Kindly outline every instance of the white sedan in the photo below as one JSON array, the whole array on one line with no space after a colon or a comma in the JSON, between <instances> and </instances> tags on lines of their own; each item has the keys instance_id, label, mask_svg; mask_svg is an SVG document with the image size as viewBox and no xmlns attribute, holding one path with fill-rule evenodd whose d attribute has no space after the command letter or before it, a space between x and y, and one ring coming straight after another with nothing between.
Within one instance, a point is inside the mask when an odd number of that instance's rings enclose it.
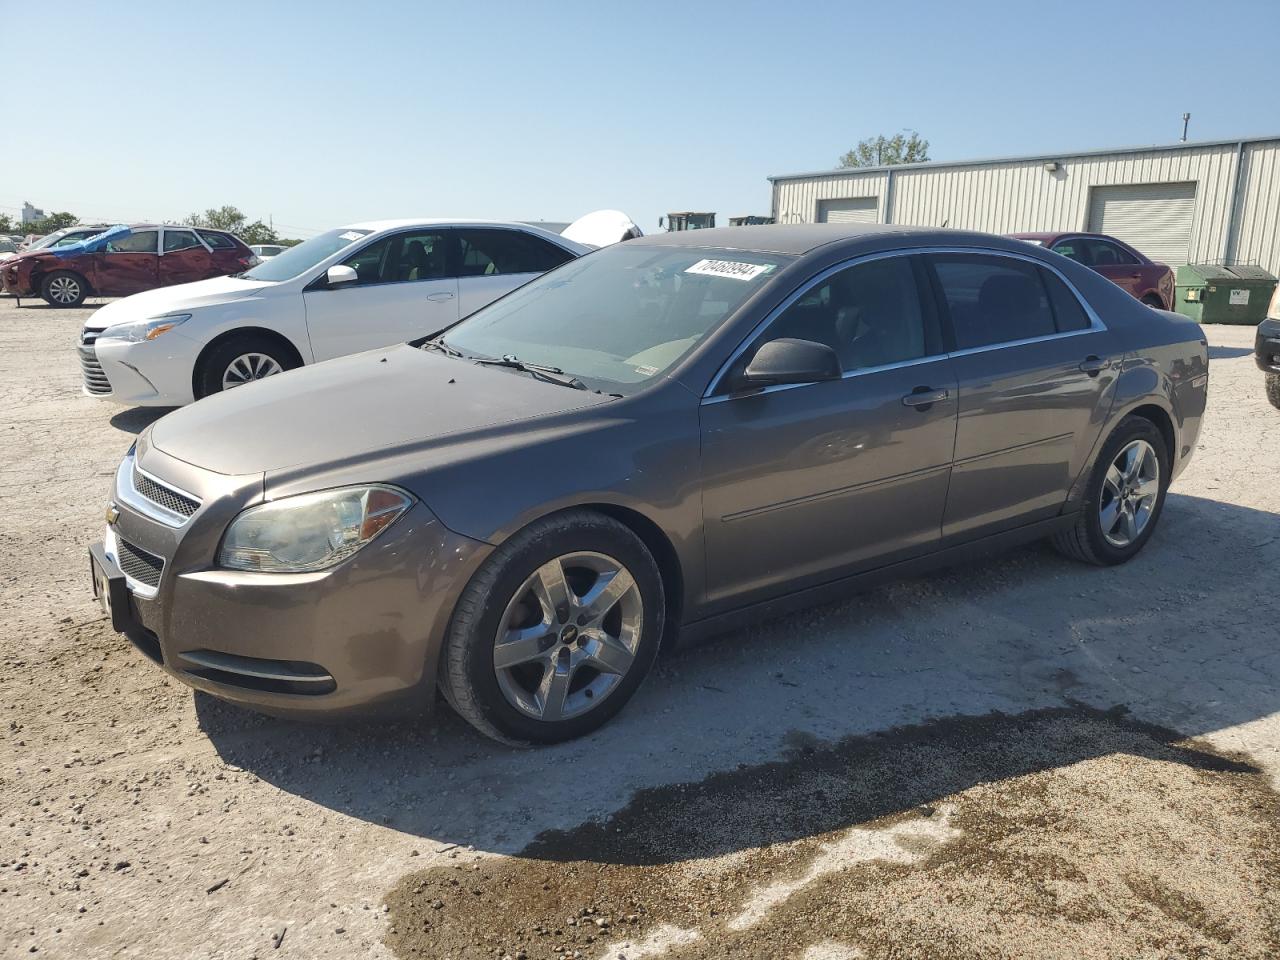
<instances>
[{"instance_id":1,"label":"white sedan","mask_svg":"<svg viewBox=\"0 0 1280 960\"><path fill-rule=\"evenodd\" d=\"M100 308L84 323L79 350L86 394L128 405L173 406L309 363L414 339L443 328L543 273L624 235L617 228L621 215L606 219L606 235L597 239L579 228L560 235L519 222L412 220L366 222L334 229L290 248L243 273L136 294Z\"/></svg>"}]
</instances>

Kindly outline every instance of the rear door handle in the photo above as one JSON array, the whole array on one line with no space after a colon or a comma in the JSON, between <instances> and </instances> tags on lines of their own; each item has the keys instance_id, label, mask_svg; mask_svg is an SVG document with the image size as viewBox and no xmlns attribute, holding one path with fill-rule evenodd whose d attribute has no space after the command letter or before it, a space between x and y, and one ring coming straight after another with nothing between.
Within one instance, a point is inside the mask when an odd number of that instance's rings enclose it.
<instances>
[{"instance_id":1,"label":"rear door handle","mask_svg":"<svg viewBox=\"0 0 1280 960\"><path fill-rule=\"evenodd\" d=\"M929 387L917 387L909 394L902 397L903 405L919 409L926 409L933 404L947 400L950 392L946 389L939 390Z\"/></svg>"},{"instance_id":2,"label":"rear door handle","mask_svg":"<svg viewBox=\"0 0 1280 960\"><path fill-rule=\"evenodd\" d=\"M1092 377L1096 377L1100 372L1106 369L1110 366L1110 361L1102 359L1096 355L1089 355L1078 365L1078 369Z\"/></svg>"},{"instance_id":3,"label":"rear door handle","mask_svg":"<svg viewBox=\"0 0 1280 960\"><path fill-rule=\"evenodd\" d=\"M432 302L442 302L450 300L454 298L455 294L451 292L439 292L427 295L426 300Z\"/></svg>"}]
</instances>

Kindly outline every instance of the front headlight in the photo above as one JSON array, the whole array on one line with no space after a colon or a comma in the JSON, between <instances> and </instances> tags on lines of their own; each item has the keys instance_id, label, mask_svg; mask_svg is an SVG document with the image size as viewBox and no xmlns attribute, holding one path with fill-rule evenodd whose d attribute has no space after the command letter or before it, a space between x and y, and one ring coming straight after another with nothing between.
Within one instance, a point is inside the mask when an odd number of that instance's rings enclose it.
<instances>
[{"instance_id":1,"label":"front headlight","mask_svg":"<svg viewBox=\"0 0 1280 960\"><path fill-rule=\"evenodd\" d=\"M100 338L120 339L130 342L140 342L153 340L186 322L192 315L182 314L126 323L108 327L100 333Z\"/></svg>"},{"instance_id":2,"label":"front headlight","mask_svg":"<svg viewBox=\"0 0 1280 960\"><path fill-rule=\"evenodd\" d=\"M217 560L222 567L240 570L271 572L305 572L329 567L352 555L390 526L410 507L413 501L409 495L393 487L370 485L343 488L288 497L247 509L232 522L225 535Z\"/></svg>"}]
</instances>

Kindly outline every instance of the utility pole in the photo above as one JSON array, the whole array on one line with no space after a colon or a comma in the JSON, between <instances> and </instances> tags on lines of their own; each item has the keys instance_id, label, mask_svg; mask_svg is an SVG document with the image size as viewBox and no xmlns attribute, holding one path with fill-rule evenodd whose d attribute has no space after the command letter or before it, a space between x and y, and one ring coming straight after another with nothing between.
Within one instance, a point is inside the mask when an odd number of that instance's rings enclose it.
<instances>
[{"instance_id":1,"label":"utility pole","mask_svg":"<svg viewBox=\"0 0 1280 960\"><path fill-rule=\"evenodd\" d=\"M1185 112L1182 116L1183 122L1183 127L1181 141L1185 143L1187 140L1187 133L1189 122L1191 115L1189 112Z\"/></svg>"}]
</instances>

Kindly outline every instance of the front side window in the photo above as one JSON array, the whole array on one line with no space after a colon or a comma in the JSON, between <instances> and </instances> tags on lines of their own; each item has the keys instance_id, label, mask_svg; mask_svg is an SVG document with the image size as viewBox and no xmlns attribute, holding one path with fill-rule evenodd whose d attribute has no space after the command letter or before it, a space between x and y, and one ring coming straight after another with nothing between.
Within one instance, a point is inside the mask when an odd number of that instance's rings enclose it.
<instances>
[{"instance_id":1,"label":"front side window","mask_svg":"<svg viewBox=\"0 0 1280 960\"><path fill-rule=\"evenodd\" d=\"M545 240L514 230L492 229L464 229L458 231L461 246L459 276L466 277L507 274L542 273L552 269L571 259L573 255Z\"/></svg>"},{"instance_id":2,"label":"front side window","mask_svg":"<svg viewBox=\"0 0 1280 960\"><path fill-rule=\"evenodd\" d=\"M170 253L201 246L193 231L187 230L174 230L166 229L164 233L163 249L165 253Z\"/></svg>"},{"instance_id":3,"label":"front side window","mask_svg":"<svg viewBox=\"0 0 1280 960\"><path fill-rule=\"evenodd\" d=\"M918 359L941 352L940 339L934 330L927 330L911 260L901 256L868 261L848 267L809 290L772 322L762 339L795 338L817 342L833 347L845 372Z\"/></svg>"},{"instance_id":4,"label":"front side window","mask_svg":"<svg viewBox=\"0 0 1280 960\"><path fill-rule=\"evenodd\" d=\"M1083 243L1089 252L1091 266L1108 266L1131 265L1138 262L1127 250L1109 241L1094 239L1084 239Z\"/></svg>"},{"instance_id":5,"label":"front side window","mask_svg":"<svg viewBox=\"0 0 1280 960\"><path fill-rule=\"evenodd\" d=\"M1087 255L1086 249L1079 239L1061 241L1054 245L1052 251L1087 266L1092 264Z\"/></svg>"},{"instance_id":6,"label":"front side window","mask_svg":"<svg viewBox=\"0 0 1280 960\"><path fill-rule=\"evenodd\" d=\"M1037 267L1024 261L986 255L935 255L930 257L955 336L956 348L962 350L1051 335L1057 332L1048 294Z\"/></svg>"},{"instance_id":7,"label":"front side window","mask_svg":"<svg viewBox=\"0 0 1280 960\"><path fill-rule=\"evenodd\" d=\"M359 285L441 279L447 276L447 235L440 231L416 231L385 237L357 251L341 263L356 270Z\"/></svg>"},{"instance_id":8,"label":"front side window","mask_svg":"<svg viewBox=\"0 0 1280 960\"><path fill-rule=\"evenodd\" d=\"M134 232L111 241L107 245L107 252L112 253L157 253L158 231L154 230L143 230Z\"/></svg>"},{"instance_id":9,"label":"front side window","mask_svg":"<svg viewBox=\"0 0 1280 960\"><path fill-rule=\"evenodd\" d=\"M538 278L470 316L445 334L443 344L470 357L495 358L513 355L526 362L554 366L598 388L616 393L664 374L714 331L750 296L759 290L791 257L721 249L650 246L631 242L604 248Z\"/></svg>"}]
</instances>

